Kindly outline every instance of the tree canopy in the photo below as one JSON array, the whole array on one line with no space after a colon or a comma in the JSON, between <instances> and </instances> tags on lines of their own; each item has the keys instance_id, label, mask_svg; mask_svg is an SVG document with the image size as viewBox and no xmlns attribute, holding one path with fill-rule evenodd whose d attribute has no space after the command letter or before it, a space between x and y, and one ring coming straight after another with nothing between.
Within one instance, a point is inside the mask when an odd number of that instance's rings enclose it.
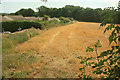
<instances>
[{"instance_id":1,"label":"tree canopy","mask_svg":"<svg viewBox=\"0 0 120 80\"><path fill-rule=\"evenodd\" d=\"M21 9L14 14L17 15L21 15L25 17L31 16L35 16L35 14L34 10L33 10L30 8L26 9Z\"/></svg>"},{"instance_id":2,"label":"tree canopy","mask_svg":"<svg viewBox=\"0 0 120 80\"><path fill-rule=\"evenodd\" d=\"M79 7L81 6L66 5L65 7L59 8L49 8L45 6L41 6L37 8L37 12L33 12L35 11L30 8L28 9L22 9L16 12L15 14L17 15L21 15L25 17L32 16L37 16L44 17L44 15L47 15L51 17L59 17L63 16L64 17L68 17L73 18L79 21L94 22L102 22L105 18L110 16L110 15L115 13L117 14L119 14L114 17L119 17L118 15L120 14L120 11L116 11L112 9L115 9L112 7L104 8L103 10L100 8L93 9L88 7L87 8ZM116 18L114 18L118 21L113 20L116 22L120 23L118 19ZM110 19L108 23L112 22L110 21ZM110 13L109 15L107 14Z\"/></svg>"}]
</instances>

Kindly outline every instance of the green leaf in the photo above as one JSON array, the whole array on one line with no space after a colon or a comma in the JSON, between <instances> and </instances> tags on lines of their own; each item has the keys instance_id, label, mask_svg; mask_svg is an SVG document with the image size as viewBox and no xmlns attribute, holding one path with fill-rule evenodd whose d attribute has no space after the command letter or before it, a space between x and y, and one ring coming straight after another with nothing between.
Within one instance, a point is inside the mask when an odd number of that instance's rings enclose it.
<instances>
[{"instance_id":1,"label":"green leaf","mask_svg":"<svg viewBox=\"0 0 120 80\"><path fill-rule=\"evenodd\" d=\"M83 76L85 80L86 76L86 75Z\"/></svg>"},{"instance_id":2,"label":"green leaf","mask_svg":"<svg viewBox=\"0 0 120 80\"><path fill-rule=\"evenodd\" d=\"M82 59L82 56L76 58L81 59Z\"/></svg>"},{"instance_id":3,"label":"green leaf","mask_svg":"<svg viewBox=\"0 0 120 80\"><path fill-rule=\"evenodd\" d=\"M87 58L86 61L91 60L93 58L91 57L92 58Z\"/></svg>"},{"instance_id":4,"label":"green leaf","mask_svg":"<svg viewBox=\"0 0 120 80\"><path fill-rule=\"evenodd\" d=\"M110 65L113 65L114 61L113 63L113 60L110 60Z\"/></svg>"},{"instance_id":5,"label":"green leaf","mask_svg":"<svg viewBox=\"0 0 120 80\"><path fill-rule=\"evenodd\" d=\"M119 50L119 46L115 46L117 50L118 48Z\"/></svg>"},{"instance_id":6,"label":"green leaf","mask_svg":"<svg viewBox=\"0 0 120 80\"><path fill-rule=\"evenodd\" d=\"M87 62L86 65L88 66Z\"/></svg>"},{"instance_id":7,"label":"green leaf","mask_svg":"<svg viewBox=\"0 0 120 80\"><path fill-rule=\"evenodd\" d=\"M89 47L87 47L86 50L86 52L90 51L88 52L93 52L95 50L93 48Z\"/></svg>"},{"instance_id":8,"label":"green leaf","mask_svg":"<svg viewBox=\"0 0 120 80\"><path fill-rule=\"evenodd\" d=\"M118 63L119 66L120 64L120 62L116 62Z\"/></svg>"},{"instance_id":9,"label":"green leaf","mask_svg":"<svg viewBox=\"0 0 120 80\"><path fill-rule=\"evenodd\" d=\"M79 62L82 64L85 62L83 61Z\"/></svg>"},{"instance_id":10,"label":"green leaf","mask_svg":"<svg viewBox=\"0 0 120 80\"><path fill-rule=\"evenodd\" d=\"M105 28L104 33L107 31Z\"/></svg>"},{"instance_id":11,"label":"green leaf","mask_svg":"<svg viewBox=\"0 0 120 80\"><path fill-rule=\"evenodd\" d=\"M102 47L100 44L98 47Z\"/></svg>"},{"instance_id":12,"label":"green leaf","mask_svg":"<svg viewBox=\"0 0 120 80\"><path fill-rule=\"evenodd\" d=\"M80 74L80 75L84 75L82 74L84 73Z\"/></svg>"},{"instance_id":13,"label":"green leaf","mask_svg":"<svg viewBox=\"0 0 120 80\"><path fill-rule=\"evenodd\" d=\"M91 66L91 64L92 63L88 62L88 65Z\"/></svg>"},{"instance_id":14,"label":"green leaf","mask_svg":"<svg viewBox=\"0 0 120 80\"><path fill-rule=\"evenodd\" d=\"M118 40L120 43L120 36L118 36Z\"/></svg>"},{"instance_id":15,"label":"green leaf","mask_svg":"<svg viewBox=\"0 0 120 80\"><path fill-rule=\"evenodd\" d=\"M109 53L109 51L105 51L101 53L99 57L103 57L108 55Z\"/></svg>"},{"instance_id":16,"label":"green leaf","mask_svg":"<svg viewBox=\"0 0 120 80\"><path fill-rule=\"evenodd\" d=\"M94 46L97 47L96 43Z\"/></svg>"},{"instance_id":17,"label":"green leaf","mask_svg":"<svg viewBox=\"0 0 120 80\"><path fill-rule=\"evenodd\" d=\"M109 43L110 45L113 40L114 36L112 35L110 35L109 38Z\"/></svg>"},{"instance_id":18,"label":"green leaf","mask_svg":"<svg viewBox=\"0 0 120 80\"><path fill-rule=\"evenodd\" d=\"M98 40L98 43L100 43L100 40Z\"/></svg>"},{"instance_id":19,"label":"green leaf","mask_svg":"<svg viewBox=\"0 0 120 80\"><path fill-rule=\"evenodd\" d=\"M100 66L104 64L104 61L102 60L100 60L99 63Z\"/></svg>"},{"instance_id":20,"label":"green leaf","mask_svg":"<svg viewBox=\"0 0 120 80\"><path fill-rule=\"evenodd\" d=\"M80 75L77 76L81 78L83 77L80 77Z\"/></svg>"},{"instance_id":21,"label":"green leaf","mask_svg":"<svg viewBox=\"0 0 120 80\"><path fill-rule=\"evenodd\" d=\"M98 66L92 66L92 68L96 68Z\"/></svg>"},{"instance_id":22,"label":"green leaf","mask_svg":"<svg viewBox=\"0 0 120 80\"><path fill-rule=\"evenodd\" d=\"M107 24L105 23L107 22L103 21L100 26L105 26Z\"/></svg>"},{"instance_id":23,"label":"green leaf","mask_svg":"<svg viewBox=\"0 0 120 80\"><path fill-rule=\"evenodd\" d=\"M97 73L97 71L93 71L93 74Z\"/></svg>"},{"instance_id":24,"label":"green leaf","mask_svg":"<svg viewBox=\"0 0 120 80\"><path fill-rule=\"evenodd\" d=\"M94 62L91 62L91 64L94 64Z\"/></svg>"},{"instance_id":25,"label":"green leaf","mask_svg":"<svg viewBox=\"0 0 120 80\"><path fill-rule=\"evenodd\" d=\"M107 72L103 72L103 74L107 74Z\"/></svg>"},{"instance_id":26,"label":"green leaf","mask_svg":"<svg viewBox=\"0 0 120 80\"><path fill-rule=\"evenodd\" d=\"M96 74L101 74L102 72L103 71L100 71L96 72Z\"/></svg>"},{"instance_id":27,"label":"green leaf","mask_svg":"<svg viewBox=\"0 0 120 80\"><path fill-rule=\"evenodd\" d=\"M118 34L120 30L120 29L119 25L118 27L117 25L115 28L117 32Z\"/></svg>"},{"instance_id":28,"label":"green leaf","mask_svg":"<svg viewBox=\"0 0 120 80\"><path fill-rule=\"evenodd\" d=\"M83 68L79 68L79 69L81 72Z\"/></svg>"}]
</instances>

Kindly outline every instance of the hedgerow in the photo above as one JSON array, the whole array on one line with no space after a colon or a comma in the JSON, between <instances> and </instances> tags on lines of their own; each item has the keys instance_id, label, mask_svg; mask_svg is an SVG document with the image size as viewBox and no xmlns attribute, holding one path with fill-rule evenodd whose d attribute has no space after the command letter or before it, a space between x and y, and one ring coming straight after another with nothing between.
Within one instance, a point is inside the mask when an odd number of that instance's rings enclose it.
<instances>
[{"instance_id":1,"label":"hedgerow","mask_svg":"<svg viewBox=\"0 0 120 80\"><path fill-rule=\"evenodd\" d=\"M8 31L13 32L17 31L19 27L23 29L27 29L33 27L37 29L37 28L42 29L42 25L40 23L31 21L4 21L6 22L2 22L2 27L3 31Z\"/></svg>"}]
</instances>

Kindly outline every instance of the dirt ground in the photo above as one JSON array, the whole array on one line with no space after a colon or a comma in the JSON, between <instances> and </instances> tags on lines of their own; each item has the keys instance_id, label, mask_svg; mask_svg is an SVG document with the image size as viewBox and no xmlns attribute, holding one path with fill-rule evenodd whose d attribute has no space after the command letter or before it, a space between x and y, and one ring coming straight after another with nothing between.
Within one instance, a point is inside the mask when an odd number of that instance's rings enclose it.
<instances>
[{"instance_id":1,"label":"dirt ground","mask_svg":"<svg viewBox=\"0 0 120 80\"><path fill-rule=\"evenodd\" d=\"M109 43L108 38L110 33L108 32L104 34L104 32L103 34L104 28L99 29L100 25L100 23L81 22L76 22L78 23L67 25L68 26L63 26L50 29L43 32L39 35L20 45L16 48L16 52L23 54L31 50L33 50L36 57L41 59L41 60L32 64L31 69L33 69L33 72L32 72L30 77L39 78L58 78L56 77L65 78L74 78L78 77L79 73L80 73L79 68L83 65L80 65L80 61L76 57L80 56L84 56L88 57L92 56L96 56L95 53L86 53L86 47L89 46L93 46L95 42L97 42L99 39L102 45L102 48L98 49L98 51L99 53L104 50L108 49L108 45ZM87 74L91 73L92 69L88 68L89 69L86 69ZM92 75L94 77L98 77L100 76L96 76Z\"/></svg>"}]
</instances>

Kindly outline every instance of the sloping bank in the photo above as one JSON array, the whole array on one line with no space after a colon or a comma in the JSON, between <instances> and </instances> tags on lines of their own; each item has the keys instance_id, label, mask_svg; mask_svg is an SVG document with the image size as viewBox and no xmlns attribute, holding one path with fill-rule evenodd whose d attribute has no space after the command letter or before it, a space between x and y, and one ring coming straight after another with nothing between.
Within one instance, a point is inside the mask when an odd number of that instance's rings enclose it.
<instances>
[{"instance_id":1,"label":"sloping bank","mask_svg":"<svg viewBox=\"0 0 120 80\"><path fill-rule=\"evenodd\" d=\"M10 53L9 50L13 50L16 46L23 43L33 37L35 37L35 36L40 34L41 30L46 29L47 29L58 26L62 25L66 25L70 23L67 22L65 23L61 21L62 22L52 21L43 21L39 22L27 21L5 21L7 22L2 22L2 27L3 31L9 31L13 33L14 31L14 34L7 34L9 35L3 34L2 43L3 54L4 52L6 53ZM16 33L16 30L17 32L19 27L23 29L21 30L25 30L26 31L21 31ZM30 29L31 28L33 29Z\"/></svg>"},{"instance_id":2,"label":"sloping bank","mask_svg":"<svg viewBox=\"0 0 120 80\"><path fill-rule=\"evenodd\" d=\"M2 43L2 57L3 61L2 61L3 79L4 77L6 78L11 77L20 78L18 77L25 78L27 76L29 76L30 70L29 72L28 68L31 67L31 63L32 64L39 60L41 58L38 58L33 55L34 51L33 49L33 52L27 52L29 53L24 52L24 54L17 53L15 50L16 47L21 44L33 37L40 34L43 31L39 30L40 29L48 29L54 27L60 26L62 25L66 25L70 23L61 21L60 22L54 21L43 21L39 22L23 21L11 21L9 22L2 22L3 29L6 31L15 32L11 34L3 34ZM20 31L16 30L20 27L25 30ZM21 68L23 71L22 73L20 70ZM36 28L40 28L38 29L34 29ZM33 28L30 27L34 27L35 28ZM32 28L31 29L30 29L28 28ZM17 31L19 32L16 32ZM28 65L25 65L26 64ZM27 69L27 72L26 70Z\"/></svg>"}]
</instances>

